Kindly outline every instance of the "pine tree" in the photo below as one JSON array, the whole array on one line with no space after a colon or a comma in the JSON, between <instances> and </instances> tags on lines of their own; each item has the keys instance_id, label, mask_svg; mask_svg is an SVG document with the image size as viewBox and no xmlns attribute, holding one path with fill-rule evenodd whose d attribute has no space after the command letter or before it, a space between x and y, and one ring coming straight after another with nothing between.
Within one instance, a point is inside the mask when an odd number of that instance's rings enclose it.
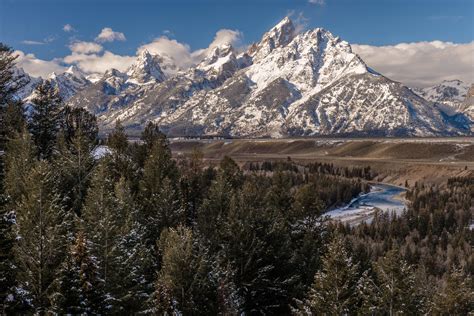
<instances>
[{"instance_id":1,"label":"pine tree","mask_svg":"<svg viewBox=\"0 0 474 316\"><path fill-rule=\"evenodd\" d=\"M333 315L342 315L354 312L357 303L356 286L358 277L357 272L358 268L358 264L354 262L345 245L343 237L337 236L330 242L327 252L323 257L322 264L322 269L314 276L314 282L309 291L306 303L306 308L316 315L324 314Z\"/></svg>"},{"instance_id":2,"label":"pine tree","mask_svg":"<svg viewBox=\"0 0 474 316\"><path fill-rule=\"evenodd\" d=\"M170 313L181 313L185 315L211 315L216 314L216 299L215 295L216 289L214 283L209 278L211 269L204 250L197 247L191 230L182 226L175 228L165 229L162 234L159 241L159 248L162 254L163 259L162 268L158 276L156 284L155 300L154 309L157 314Z\"/></svg>"},{"instance_id":3,"label":"pine tree","mask_svg":"<svg viewBox=\"0 0 474 316\"><path fill-rule=\"evenodd\" d=\"M19 100L15 100L7 103L3 110L3 119L2 134L4 138L4 141L8 141L10 139L14 138L17 134L22 132L22 131L26 125L26 120L24 112L23 103Z\"/></svg>"},{"instance_id":4,"label":"pine tree","mask_svg":"<svg viewBox=\"0 0 474 316\"><path fill-rule=\"evenodd\" d=\"M13 112L12 110L21 109L23 104L15 99L15 94L22 86L22 76L14 76L15 61L18 56L16 56L11 48L0 42L0 152L5 149L6 141L10 133L11 137L11 129L21 126L19 125L15 125L15 121L11 120Z\"/></svg>"},{"instance_id":5,"label":"pine tree","mask_svg":"<svg viewBox=\"0 0 474 316\"><path fill-rule=\"evenodd\" d=\"M60 129L62 132L67 143L69 144L73 142L73 139L79 136L83 138L89 143L93 146L97 144L98 138L98 129L97 120L95 116L83 108L72 108L66 105L62 110L60 124Z\"/></svg>"},{"instance_id":6,"label":"pine tree","mask_svg":"<svg viewBox=\"0 0 474 316\"><path fill-rule=\"evenodd\" d=\"M179 197L179 193L176 186L177 178L177 170L175 164L171 158L171 153L168 147L164 147L160 142L155 142L147 159L145 165L143 172L143 178L140 184L141 199L142 207L140 218L146 230L146 244L153 247L158 239L162 230L167 227L173 227L184 221L184 212Z\"/></svg>"},{"instance_id":7,"label":"pine tree","mask_svg":"<svg viewBox=\"0 0 474 316\"><path fill-rule=\"evenodd\" d=\"M234 193L234 191L231 185L222 174L220 171L216 179L210 186L208 193L199 210L197 216L197 228L202 237L205 238L213 252L218 247L221 233L221 229L227 218L230 207L230 202Z\"/></svg>"},{"instance_id":8,"label":"pine tree","mask_svg":"<svg viewBox=\"0 0 474 316\"><path fill-rule=\"evenodd\" d=\"M154 289L145 282L145 269L148 265L147 260L151 255L151 251L143 243L143 230L141 226L138 222L138 210L137 205L132 196L129 183L122 177L115 186L115 194L117 202L117 217L120 221L120 230L115 253L117 265L111 278L114 285L113 294L117 301L115 308L111 313L121 313L126 312L132 314L143 312L153 290Z\"/></svg>"},{"instance_id":9,"label":"pine tree","mask_svg":"<svg viewBox=\"0 0 474 316\"><path fill-rule=\"evenodd\" d=\"M61 109L62 101L60 96L58 90L53 87L49 81L43 81L35 90L35 94L32 100L32 110L30 123L29 127L32 135L33 140L38 150L38 157L41 159L50 159L52 156L56 147L57 134L59 129L61 117Z\"/></svg>"},{"instance_id":10,"label":"pine tree","mask_svg":"<svg viewBox=\"0 0 474 316\"><path fill-rule=\"evenodd\" d=\"M30 135L26 129L23 132L7 142L7 150L5 156L5 192L9 197L10 201L17 202L19 201L21 197L27 194L26 189L27 179L26 179L35 163L34 152L34 147Z\"/></svg>"},{"instance_id":11,"label":"pine tree","mask_svg":"<svg viewBox=\"0 0 474 316\"><path fill-rule=\"evenodd\" d=\"M16 244L15 215L7 206L7 202L4 195L0 195L0 314L4 315L9 314L13 314L19 312L24 304L22 303L17 291L18 284L16 279L18 270L16 259L14 255L14 248Z\"/></svg>"},{"instance_id":12,"label":"pine tree","mask_svg":"<svg viewBox=\"0 0 474 316\"><path fill-rule=\"evenodd\" d=\"M197 210L201 204L205 192L207 191L208 187L203 175L203 170L202 153L194 148L190 159L182 161L183 164L180 169L181 177L179 181L181 195L183 207L186 211L186 225L192 225L196 220Z\"/></svg>"},{"instance_id":13,"label":"pine tree","mask_svg":"<svg viewBox=\"0 0 474 316\"><path fill-rule=\"evenodd\" d=\"M91 185L88 191L82 215L84 223L84 230L88 232L91 243L91 252L98 261L100 275L104 281L104 287L109 300L106 304L115 304L114 299L111 295L113 289L112 279L116 264L115 250L118 240L121 227L120 223L124 220L121 214L117 213L117 202L114 192L114 184L107 167L107 163L104 159L97 167L91 181Z\"/></svg>"},{"instance_id":14,"label":"pine tree","mask_svg":"<svg viewBox=\"0 0 474 316\"><path fill-rule=\"evenodd\" d=\"M107 141L107 145L112 151L118 155L123 155L127 153L128 149L129 146L127 137L125 133L125 130L123 126L120 121L121 120L117 120L115 126L115 127L111 134L108 135Z\"/></svg>"},{"instance_id":15,"label":"pine tree","mask_svg":"<svg viewBox=\"0 0 474 316\"><path fill-rule=\"evenodd\" d=\"M54 283L55 290L51 297L53 311L60 314L79 314L84 313L82 290L81 284L80 267L81 263L76 262L76 260L73 247L72 246L65 259L61 265L57 273L57 277Z\"/></svg>"},{"instance_id":16,"label":"pine tree","mask_svg":"<svg viewBox=\"0 0 474 316\"><path fill-rule=\"evenodd\" d=\"M4 179L3 175L0 184L0 285L0 310L5 314L25 312L28 307L27 298L23 296L17 280L18 266L18 259L15 254L15 250L18 238L16 222L15 204L23 195L27 193L27 186L26 186L28 175L34 164L33 154L31 141L27 132L23 134L16 134L15 137L8 141L7 152L6 157L1 155L2 164L5 157L7 173Z\"/></svg>"},{"instance_id":17,"label":"pine tree","mask_svg":"<svg viewBox=\"0 0 474 316\"><path fill-rule=\"evenodd\" d=\"M158 125L152 122L149 122L146 126L144 130L141 135L141 139L143 142L143 144L146 149L146 153L148 154L151 150L154 144L156 143L160 143L164 147L168 146L168 142L165 134L161 132Z\"/></svg>"},{"instance_id":18,"label":"pine tree","mask_svg":"<svg viewBox=\"0 0 474 316\"><path fill-rule=\"evenodd\" d=\"M265 203L261 197L262 191L258 181L249 181L244 183L242 190L236 193L232 198L227 216L222 223L222 227L217 226L213 229L220 231L217 235L217 240L213 242L217 247L223 262L223 266L229 265L233 273L232 280L236 290L236 297L241 299L240 313L250 314L254 313L263 314L289 314L289 305L292 299L291 289L297 280L295 274L296 270L291 266L291 251L288 230L283 217L278 215L274 210L267 209Z\"/></svg>"},{"instance_id":19,"label":"pine tree","mask_svg":"<svg viewBox=\"0 0 474 316\"><path fill-rule=\"evenodd\" d=\"M460 268L454 268L448 275L444 283L440 287L439 291L434 296L432 305L432 312L436 315L468 315L474 311L474 293L473 289L474 285L471 275L466 275Z\"/></svg>"},{"instance_id":20,"label":"pine tree","mask_svg":"<svg viewBox=\"0 0 474 316\"><path fill-rule=\"evenodd\" d=\"M103 280L101 280L98 272L99 268L95 259L89 252L88 242L83 232L78 232L74 243L70 248L70 250L59 271L57 279L55 281L55 291L51 298L54 312L61 314L70 314L77 315L81 314L96 315L104 314L107 306L104 306L105 298L103 291Z\"/></svg>"},{"instance_id":21,"label":"pine tree","mask_svg":"<svg viewBox=\"0 0 474 316\"><path fill-rule=\"evenodd\" d=\"M358 309L358 315L375 315L380 305L378 293L380 290L376 284L373 278L368 270L365 270L360 278L357 283L357 294L360 301L360 305Z\"/></svg>"},{"instance_id":22,"label":"pine tree","mask_svg":"<svg viewBox=\"0 0 474 316\"><path fill-rule=\"evenodd\" d=\"M31 296L35 310L39 313L45 312L49 305L48 297L56 270L63 257L67 243L67 234L64 223L65 215L58 202L59 198L55 192L52 183L52 171L48 163L43 161L36 163L24 180L25 191L18 200L13 203L16 212L18 229L20 237L16 249L17 256L21 270L19 277L22 286Z\"/></svg>"},{"instance_id":23,"label":"pine tree","mask_svg":"<svg viewBox=\"0 0 474 316\"><path fill-rule=\"evenodd\" d=\"M58 153L54 161L57 172L57 184L66 207L71 210L80 215L83 205L88 187L90 183L92 172L95 162L93 155L95 144L83 133L81 127L75 132L69 142L61 131L58 141Z\"/></svg>"},{"instance_id":24,"label":"pine tree","mask_svg":"<svg viewBox=\"0 0 474 316\"><path fill-rule=\"evenodd\" d=\"M415 282L415 275L412 267L405 261L401 258L397 249L392 249L386 253L384 257L380 259L375 266L376 277L378 286L377 300L379 301L378 311L384 311L390 315L409 313L417 313L421 311L424 306L421 305L423 301L418 297Z\"/></svg>"},{"instance_id":25,"label":"pine tree","mask_svg":"<svg viewBox=\"0 0 474 316\"><path fill-rule=\"evenodd\" d=\"M219 168L220 174L222 178L226 181L234 188L238 188L242 185L243 181L243 175L241 170L237 163L231 158L227 156L226 156L220 161Z\"/></svg>"},{"instance_id":26,"label":"pine tree","mask_svg":"<svg viewBox=\"0 0 474 316\"><path fill-rule=\"evenodd\" d=\"M307 289L312 283L317 270L321 268L321 258L323 254L324 247L328 242L328 230L327 219L321 216L321 212L324 206L314 185L312 184L307 184L298 188L295 194L295 200L289 212L281 215L285 217L291 233L292 251L293 255L292 262L300 271L300 285L295 289L297 297L303 297L306 293Z\"/></svg>"},{"instance_id":27,"label":"pine tree","mask_svg":"<svg viewBox=\"0 0 474 316\"><path fill-rule=\"evenodd\" d=\"M109 134L106 143L109 149L110 149L109 162L111 174L116 181L122 177L125 177L127 181L135 181L137 177L137 168L134 163L132 159L132 148L136 148L130 145L127 139L124 128L120 122L121 121L117 121L114 129L110 135Z\"/></svg>"},{"instance_id":28,"label":"pine tree","mask_svg":"<svg viewBox=\"0 0 474 316\"><path fill-rule=\"evenodd\" d=\"M290 209L293 202L293 197L291 193L291 189L292 185L291 179L288 173L281 171L277 171L273 174L272 181L272 185L265 197L269 207L277 212L282 214L286 214L290 213Z\"/></svg>"}]
</instances>

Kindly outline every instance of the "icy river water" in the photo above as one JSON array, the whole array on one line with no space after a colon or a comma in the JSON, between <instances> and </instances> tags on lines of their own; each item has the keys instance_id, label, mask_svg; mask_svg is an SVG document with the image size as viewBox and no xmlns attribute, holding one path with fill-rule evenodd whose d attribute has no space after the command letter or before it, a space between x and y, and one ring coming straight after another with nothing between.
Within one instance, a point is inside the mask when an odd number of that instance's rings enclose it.
<instances>
[{"instance_id":1,"label":"icy river water","mask_svg":"<svg viewBox=\"0 0 474 316\"><path fill-rule=\"evenodd\" d=\"M338 220L352 225L356 225L364 221L369 222L372 220L374 213L378 210L385 212L395 212L397 215L402 213L406 206L406 201L402 195L407 190L400 187L387 184L372 184L370 192L361 195L354 199L346 206L329 211L324 215L329 215L334 220Z\"/></svg>"}]
</instances>

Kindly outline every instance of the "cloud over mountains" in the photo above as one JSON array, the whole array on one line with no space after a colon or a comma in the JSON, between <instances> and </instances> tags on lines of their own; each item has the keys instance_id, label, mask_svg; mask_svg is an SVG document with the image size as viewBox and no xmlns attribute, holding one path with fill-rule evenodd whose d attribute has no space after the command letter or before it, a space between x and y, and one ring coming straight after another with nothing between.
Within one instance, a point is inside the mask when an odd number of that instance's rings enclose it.
<instances>
[{"instance_id":1,"label":"cloud over mountains","mask_svg":"<svg viewBox=\"0 0 474 316\"><path fill-rule=\"evenodd\" d=\"M427 87L438 83L445 80L459 79L470 84L474 82L474 42L462 44L438 41L430 42L402 43L396 45L384 46L356 45L351 45L354 51L362 57L369 66L380 72L390 78L412 86Z\"/></svg>"}]
</instances>

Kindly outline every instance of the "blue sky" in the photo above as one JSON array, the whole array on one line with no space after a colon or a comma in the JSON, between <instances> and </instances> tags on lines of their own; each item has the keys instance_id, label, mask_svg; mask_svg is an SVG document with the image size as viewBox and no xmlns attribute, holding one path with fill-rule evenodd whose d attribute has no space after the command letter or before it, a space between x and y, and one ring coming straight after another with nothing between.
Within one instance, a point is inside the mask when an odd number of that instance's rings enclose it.
<instances>
[{"instance_id":1,"label":"blue sky","mask_svg":"<svg viewBox=\"0 0 474 316\"><path fill-rule=\"evenodd\" d=\"M382 46L404 43L440 41L444 42L469 43L474 40L474 0L162 0L0 0L0 40L26 54L30 53L41 60L50 60L64 57L71 53L70 44L78 41L93 42L102 29L107 27L123 34L126 39L100 43L103 52L108 51L118 55L133 56L138 48L164 35L188 45L191 51L202 48L206 48L220 29L240 30L240 38L244 45L259 40L262 34L288 14L295 19L302 14L307 28L323 27L351 43ZM69 32L62 31L65 24L71 25L74 30Z\"/></svg>"},{"instance_id":2,"label":"blue sky","mask_svg":"<svg viewBox=\"0 0 474 316\"><path fill-rule=\"evenodd\" d=\"M290 12L301 13L308 19L308 27L323 27L340 36L351 43L378 45L395 44L401 42L410 42L440 40L460 43L471 42L474 38L474 0L326 0L324 5L312 4L305 0L168 0L164 1L138 0L0 0L0 40L18 49L35 53L39 58L52 58L66 54L68 50L67 46L72 36L80 40L92 40L104 26L126 34L127 42L107 44L107 48L122 54L133 54L137 47L161 35L168 29L178 41L187 43L194 49L206 47L213 37L216 31L223 28L238 29L243 33L245 42L249 43L258 40L264 32ZM25 45L22 41L43 41L54 40L47 45ZM77 31L72 34L63 32L62 27L66 24L72 25Z\"/></svg>"}]
</instances>

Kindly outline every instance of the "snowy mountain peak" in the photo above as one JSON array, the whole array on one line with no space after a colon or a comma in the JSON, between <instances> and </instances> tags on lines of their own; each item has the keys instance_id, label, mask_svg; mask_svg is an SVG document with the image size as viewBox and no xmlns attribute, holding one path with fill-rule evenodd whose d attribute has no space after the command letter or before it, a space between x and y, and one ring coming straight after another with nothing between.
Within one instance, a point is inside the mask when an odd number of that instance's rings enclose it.
<instances>
[{"instance_id":1,"label":"snowy mountain peak","mask_svg":"<svg viewBox=\"0 0 474 316\"><path fill-rule=\"evenodd\" d=\"M295 27L293 23L289 17L286 17L266 33L263 36L260 42L255 44L250 47L249 51L249 55L253 57L256 60L263 58L276 48L285 46L292 41L296 34Z\"/></svg>"},{"instance_id":2,"label":"snowy mountain peak","mask_svg":"<svg viewBox=\"0 0 474 316\"><path fill-rule=\"evenodd\" d=\"M163 130L171 135L222 135L248 137L277 137L311 135L329 135L416 136L469 134L471 123L464 114L456 112L449 114L438 106L413 93L410 89L371 70L358 55L352 52L351 45L321 27L297 34L291 19L285 18L262 36L262 40L237 56L231 45L222 45L206 51L207 55L199 64L185 72L180 72L163 82L151 81L156 84L135 84L127 78L95 85L73 98L70 104L74 106L84 106L98 114L103 127L112 128L118 118L129 128L140 128L150 119L158 123ZM127 73L131 76L149 76L155 68L161 72L165 68L159 57L143 52Z\"/></svg>"},{"instance_id":3,"label":"snowy mountain peak","mask_svg":"<svg viewBox=\"0 0 474 316\"><path fill-rule=\"evenodd\" d=\"M88 80L83 72L75 66L70 66L66 71L60 74L52 73L48 78L52 85L57 88L63 100L67 100L77 93L79 91L91 84L91 81Z\"/></svg>"},{"instance_id":4,"label":"snowy mountain peak","mask_svg":"<svg viewBox=\"0 0 474 316\"><path fill-rule=\"evenodd\" d=\"M123 73L116 69L114 68L110 68L112 69L109 69L104 73L103 78L118 77L125 77L126 75L127 74Z\"/></svg>"},{"instance_id":5,"label":"snowy mountain peak","mask_svg":"<svg viewBox=\"0 0 474 316\"><path fill-rule=\"evenodd\" d=\"M161 82L165 80L165 76L160 66L160 56L150 54L146 49L141 52L136 61L129 69L126 74L130 77L129 81L132 83L136 83L141 84L155 81L156 82Z\"/></svg>"},{"instance_id":6,"label":"snowy mountain peak","mask_svg":"<svg viewBox=\"0 0 474 316\"><path fill-rule=\"evenodd\" d=\"M74 65L70 66L64 73L71 74L69 75L74 75L80 77L85 77L86 75L85 73L76 66Z\"/></svg>"},{"instance_id":7,"label":"snowy mountain peak","mask_svg":"<svg viewBox=\"0 0 474 316\"><path fill-rule=\"evenodd\" d=\"M235 61L235 56L233 47L229 44L226 44L212 48L208 54L201 62L196 68L202 70L206 71L210 69L219 70L221 66L231 61Z\"/></svg>"}]
</instances>

